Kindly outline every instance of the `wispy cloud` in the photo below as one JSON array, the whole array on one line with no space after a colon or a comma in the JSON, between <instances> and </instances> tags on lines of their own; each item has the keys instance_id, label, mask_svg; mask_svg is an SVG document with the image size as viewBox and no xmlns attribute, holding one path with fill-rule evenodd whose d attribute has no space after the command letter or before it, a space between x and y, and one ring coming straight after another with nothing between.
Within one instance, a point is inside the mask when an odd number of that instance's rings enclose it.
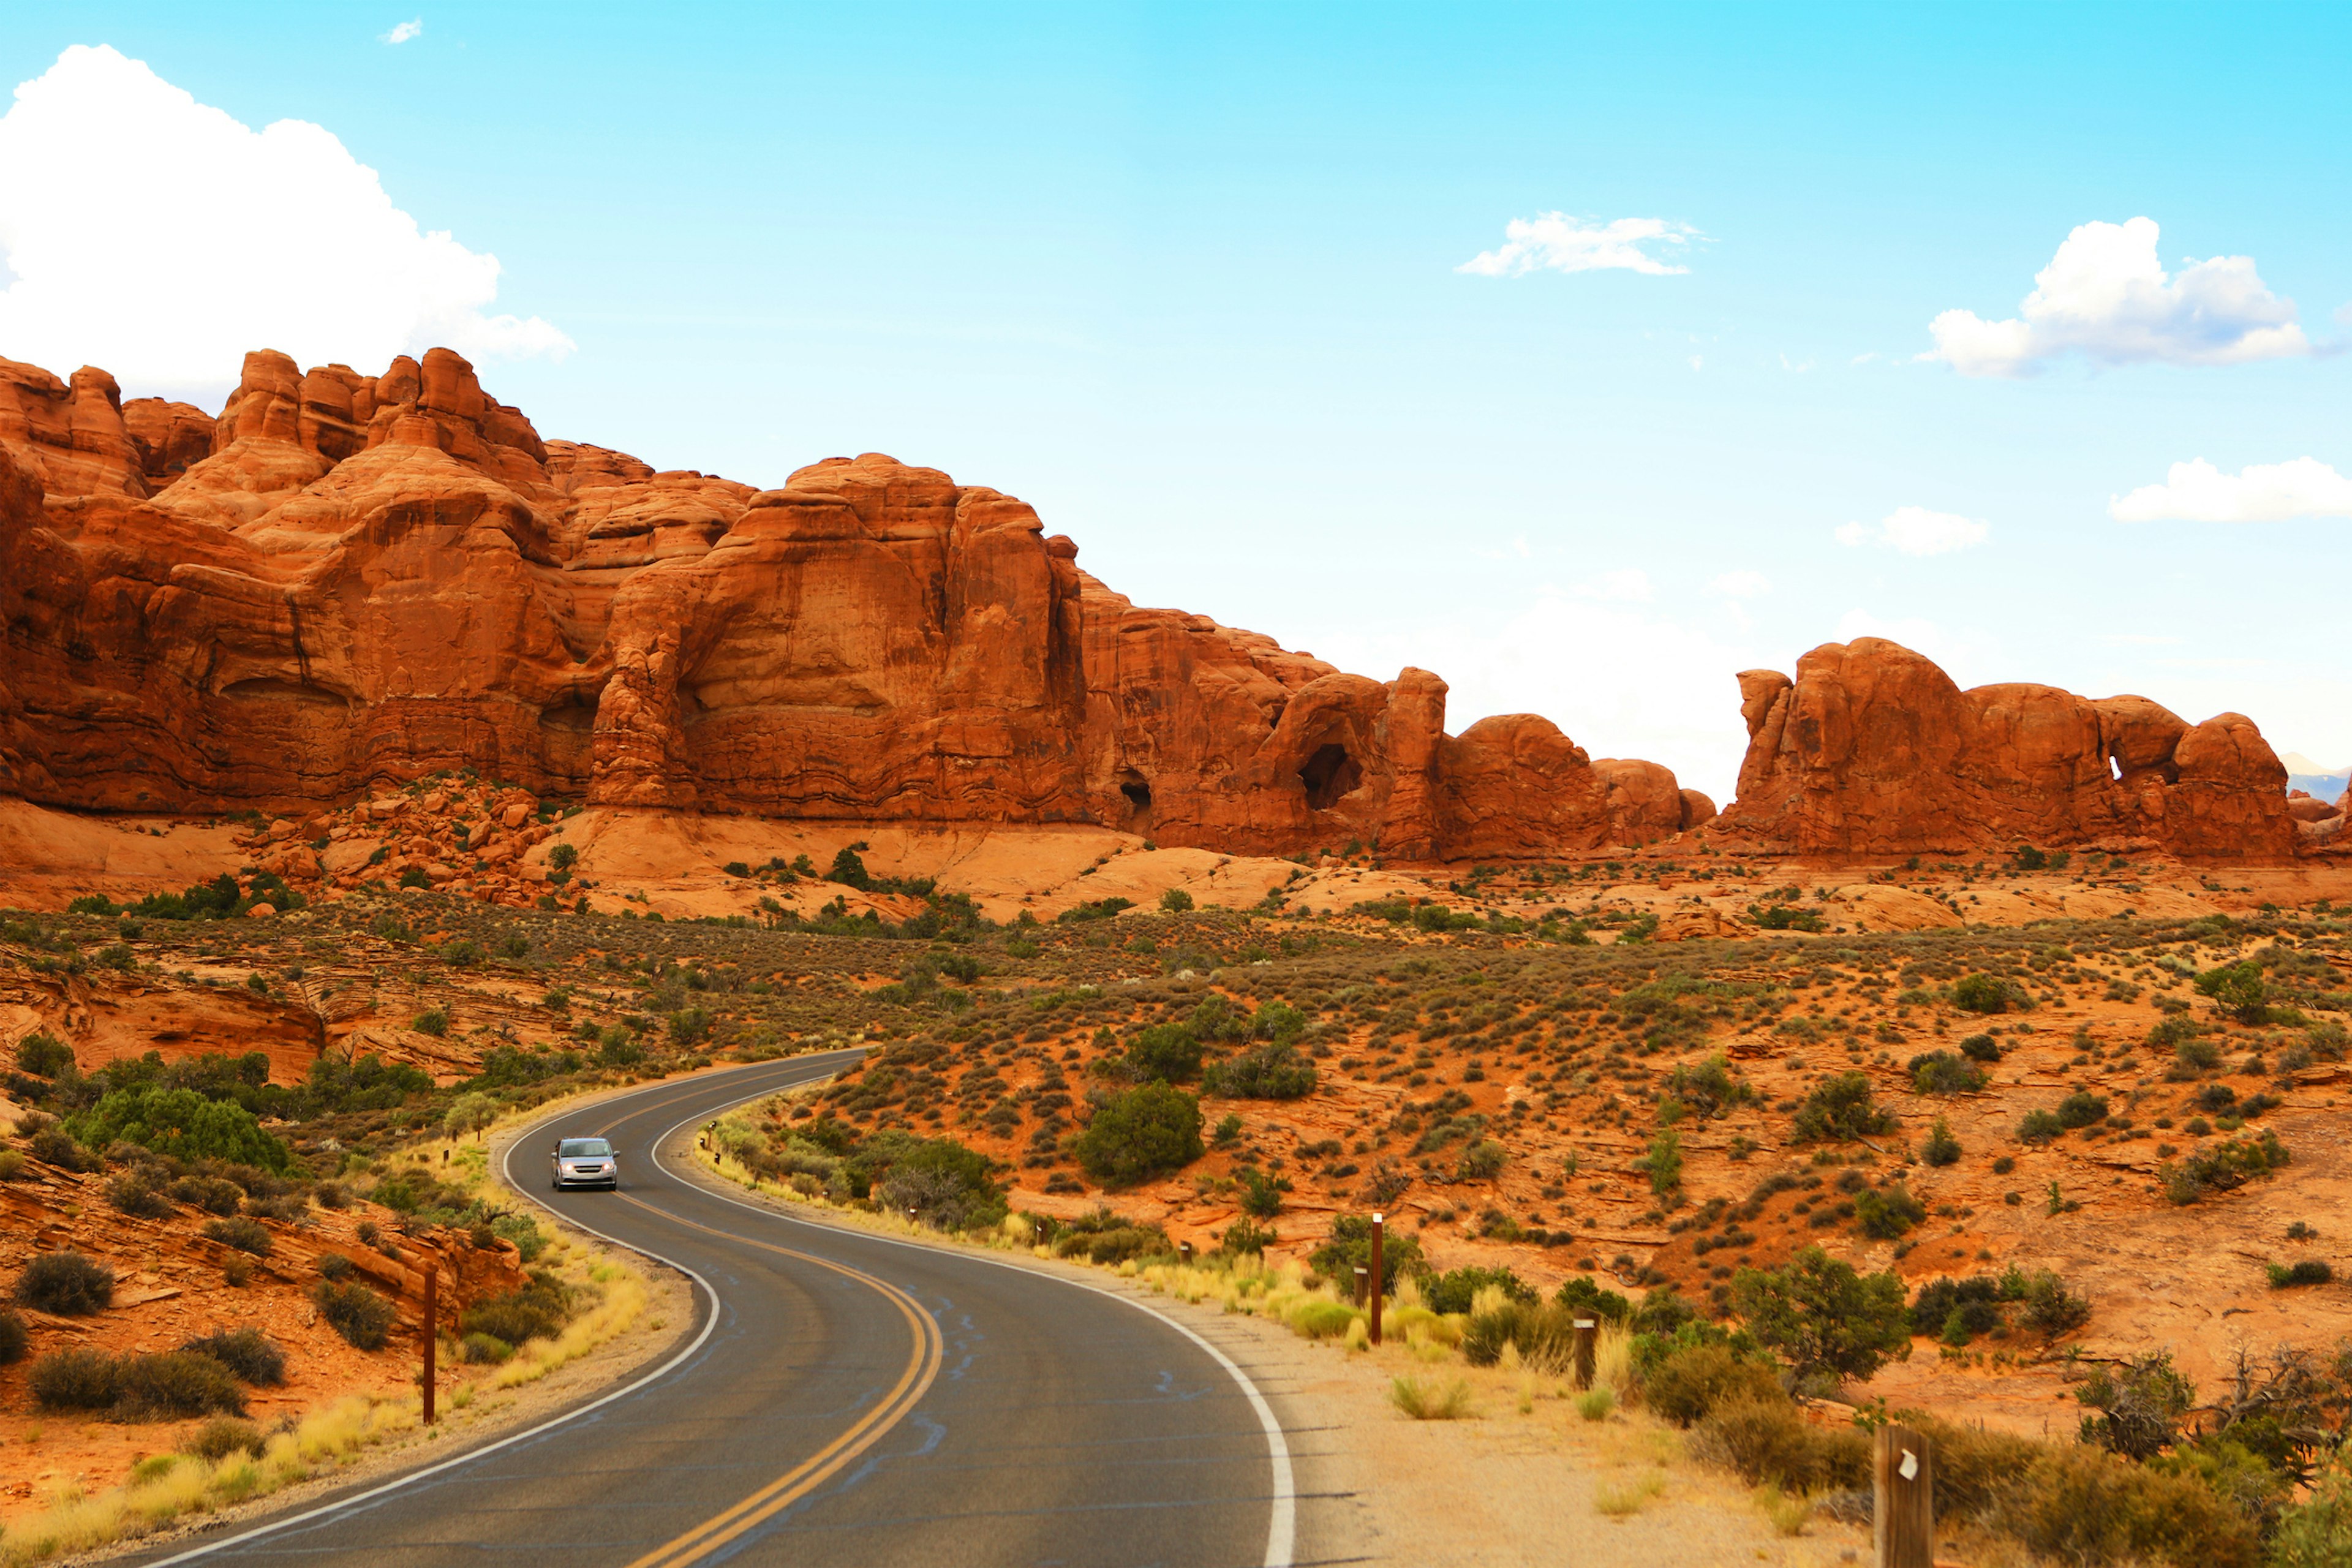
<instances>
[{"instance_id":1,"label":"wispy cloud","mask_svg":"<svg viewBox=\"0 0 2352 1568\"><path fill-rule=\"evenodd\" d=\"M1983 544L1989 537L1990 523L1958 514L1936 511L1915 505L1898 508L1876 523L1847 522L1835 530L1839 542L1852 548L1871 545L1891 548L1907 555L1923 556L1946 553Z\"/></svg>"},{"instance_id":2,"label":"wispy cloud","mask_svg":"<svg viewBox=\"0 0 2352 1568\"><path fill-rule=\"evenodd\" d=\"M1622 569L1604 572L1599 577L1577 585L1573 591L1578 597L1614 602L1648 603L1654 597L1652 584L1645 572L1639 569Z\"/></svg>"},{"instance_id":3,"label":"wispy cloud","mask_svg":"<svg viewBox=\"0 0 2352 1568\"><path fill-rule=\"evenodd\" d=\"M2234 523L2284 521L2297 517L2352 516L2352 481L2330 465L2307 456L2279 464L2248 466L2236 475L2225 474L2202 458L2171 465L2166 482L2141 487L2125 496L2110 498L2109 513L2114 520L2124 522L2170 521Z\"/></svg>"},{"instance_id":4,"label":"wispy cloud","mask_svg":"<svg viewBox=\"0 0 2352 1568\"><path fill-rule=\"evenodd\" d=\"M1752 570L1741 569L1717 574L1707 583L1707 592L1715 595L1735 599L1743 599L1761 596L1771 592L1771 584L1762 574Z\"/></svg>"},{"instance_id":5,"label":"wispy cloud","mask_svg":"<svg viewBox=\"0 0 2352 1568\"><path fill-rule=\"evenodd\" d=\"M1455 268L1456 272L1492 277L1517 277L1538 269L1570 273L1618 268L1654 276L1685 274L1689 268L1669 262L1659 252L1679 254L1700 232L1689 226L1660 218L1620 218L1602 223L1554 211L1532 217L1509 220L1505 243L1498 248L1482 253Z\"/></svg>"},{"instance_id":6,"label":"wispy cloud","mask_svg":"<svg viewBox=\"0 0 2352 1568\"><path fill-rule=\"evenodd\" d=\"M380 37L380 41L389 46L397 46L412 40L420 36L424 29L421 16L399 23Z\"/></svg>"},{"instance_id":7,"label":"wispy cloud","mask_svg":"<svg viewBox=\"0 0 2352 1568\"><path fill-rule=\"evenodd\" d=\"M2312 351L2293 301L2277 296L2262 281L2252 257L2219 257L2186 263L2178 276L2168 276L2158 256L2158 225L2143 216L2120 225L2092 221L2073 229L2012 319L1987 321L1964 309L1943 311L1929 324L1937 347L1916 357L1948 362L1958 374L1977 378L2032 375L2053 359L2074 353L2103 366L2153 363L2203 366L2305 354Z\"/></svg>"}]
</instances>

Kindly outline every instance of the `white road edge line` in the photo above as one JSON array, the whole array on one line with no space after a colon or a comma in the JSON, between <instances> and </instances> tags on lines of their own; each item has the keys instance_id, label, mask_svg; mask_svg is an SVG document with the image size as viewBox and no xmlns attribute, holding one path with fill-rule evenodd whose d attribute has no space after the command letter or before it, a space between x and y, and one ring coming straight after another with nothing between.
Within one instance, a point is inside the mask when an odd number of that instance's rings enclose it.
<instances>
[{"instance_id":1,"label":"white road edge line","mask_svg":"<svg viewBox=\"0 0 2352 1568\"><path fill-rule=\"evenodd\" d=\"M1033 1278L1095 1293L1150 1315L1199 1346L1232 1377L1254 1409L1265 1437L1272 1471L1271 1510L1264 1568L1293 1568L1296 1529L1296 1483L1291 1458L1281 1426L1265 1397L1244 1370L1213 1343L1186 1325L1143 1300L1080 1280L976 1254L887 1237L749 1204L699 1182L689 1184L705 1194L751 1212L839 1234L1004 1268Z\"/></svg>"},{"instance_id":2,"label":"white road edge line","mask_svg":"<svg viewBox=\"0 0 2352 1568\"><path fill-rule=\"evenodd\" d=\"M710 1311L703 1329L694 1341L663 1365L619 1389L529 1428L439 1463L401 1476L354 1496L340 1499L215 1542L206 1542L147 1564L145 1568L166 1568L238 1546L323 1517L360 1506L559 1427L608 1404L633 1394L665 1376L698 1354L715 1329L719 1314L719 1296L707 1279L684 1265L558 1214L558 1220L622 1248L667 1266L693 1279L710 1300ZM544 1117L514 1140L499 1161L501 1175L516 1194L553 1215L557 1212L516 1184L509 1166L512 1152L533 1131L574 1111ZM655 1139L656 1148L688 1122L708 1113L707 1110L679 1121ZM758 1090L746 1100L796 1085L787 1084ZM724 1111L746 1101L737 1100L717 1108Z\"/></svg>"}]
</instances>

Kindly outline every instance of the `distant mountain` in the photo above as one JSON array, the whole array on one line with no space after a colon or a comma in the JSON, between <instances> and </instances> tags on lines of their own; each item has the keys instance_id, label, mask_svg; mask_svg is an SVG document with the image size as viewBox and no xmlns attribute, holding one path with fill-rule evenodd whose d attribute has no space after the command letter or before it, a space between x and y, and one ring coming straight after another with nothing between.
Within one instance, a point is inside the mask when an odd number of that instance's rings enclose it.
<instances>
[{"instance_id":1,"label":"distant mountain","mask_svg":"<svg viewBox=\"0 0 2352 1568\"><path fill-rule=\"evenodd\" d=\"M2316 798L2332 801L2341 797L2352 784L2352 779L2345 771L2330 774L2291 772L2288 782L2289 790L2301 790Z\"/></svg>"}]
</instances>

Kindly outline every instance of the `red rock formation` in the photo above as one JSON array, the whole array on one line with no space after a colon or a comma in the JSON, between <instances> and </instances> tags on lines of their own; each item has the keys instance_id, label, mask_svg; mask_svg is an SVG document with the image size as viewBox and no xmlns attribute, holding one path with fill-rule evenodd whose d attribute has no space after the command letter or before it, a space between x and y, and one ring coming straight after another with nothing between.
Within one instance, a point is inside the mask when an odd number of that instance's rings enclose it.
<instances>
[{"instance_id":1,"label":"red rock formation","mask_svg":"<svg viewBox=\"0 0 2352 1568\"><path fill-rule=\"evenodd\" d=\"M1738 677L1749 741L1736 798L1710 830L1758 848L1810 855L1947 853L2086 846L2122 850L2161 848L2184 856L2261 858L2292 854L2299 839L2284 795L2285 772L2249 719L2226 713L2192 727L2148 700L2130 695L2092 701L2053 688L2011 683L1961 690L1931 661L1890 641L1869 638L1820 647L1801 658L1794 681L1776 671L1746 671Z\"/></svg>"},{"instance_id":2,"label":"red rock formation","mask_svg":"<svg viewBox=\"0 0 2352 1568\"><path fill-rule=\"evenodd\" d=\"M587 446L542 442L523 416L487 396L463 358L437 349L374 377L257 351L218 417L148 398L123 407L110 378L85 369L71 383L0 361L0 787L48 805L140 811L297 810L349 801L372 784L455 767L599 803L804 817L1109 823L1178 844L1283 853L1363 841L1401 858L1533 857L1666 837L1712 811L1653 763L1592 762L1546 720L1520 714L1444 734L1444 682L1412 668L1383 685L1193 615L1138 608L1077 569L1076 548L1017 500L877 455L824 460L769 492Z\"/></svg>"}]
</instances>

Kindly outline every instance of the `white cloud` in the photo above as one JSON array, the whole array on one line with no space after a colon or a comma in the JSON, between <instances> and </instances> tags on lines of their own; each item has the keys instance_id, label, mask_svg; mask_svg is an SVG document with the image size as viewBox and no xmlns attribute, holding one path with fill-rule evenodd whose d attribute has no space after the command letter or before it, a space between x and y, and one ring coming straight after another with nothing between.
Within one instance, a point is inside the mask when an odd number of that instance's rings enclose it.
<instances>
[{"instance_id":1,"label":"white cloud","mask_svg":"<svg viewBox=\"0 0 2352 1568\"><path fill-rule=\"evenodd\" d=\"M1654 276L1687 273L1688 268L1665 261L1651 247L1679 252L1699 232L1686 225L1658 218L1621 218L1603 223L1584 221L1555 210L1530 219L1510 219L1504 246L1483 253L1456 268L1457 272L1493 277L1519 276L1538 269L1569 273L1609 269L1622 269Z\"/></svg>"},{"instance_id":2,"label":"white cloud","mask_svg":"<svg viewBox=\"0 0 2352 1568\"><path fill-rule=\"evenodd\" d=\"M372 371L396 354L442 343L476 357L563 354L572 341L543 319L488 314L501 270L496 257L469 251L446 232L426 232L389 200L376 175L321 126L285 119L257 132L105 46L71 47L42 78L20 85L0 127L1 343L7 353L63 374L86 363L108 369L133 388L197 395L232 385L245 351L272 346L305 363L338 361ZM157 148L170 148L171 177L156 177Z\"/></svg>"},{"instance_id":3,"label":"white cloud","mask_svg":"<svg viewBox=\"0 0 2352 1568\"><path fill-rule=\"evenodd\" d=\"M421 16L397 24L385 33L380 36L380 41L389 46L397 46L412 40L421 35L424 29Z\"/></svg>"},{"instance_id":4,"label":"white cloud","mask_svg":"<svg viewBox=\"0 0 2352 1568\"><path fill-rule=\"evenodd\" d=\"M1707 583L1707 591L1716 595L1736 599L1759 597L1771 592L1770 582L1757 571L1742 569L1717 574Z\"/></svg>"},{"instance_id":5,"label":"white cloud","mask_svg":"<svg viewBox=\"0 0 2352 1568\"><path fill-rule=\"evenodd\" d=\"M1654 598L1652 584L1645 572L1639 569L1622 569L1605 572L1592 581L1576 585L1573 592L1581 598L1629 603L1646 603Z\"/></svg>"},{"instance_id":6,"label":"white cloud","mask_svg":"<svg viewBox=\"0 0 2352 1568\"><path fill-rule=\"evenodd\" d=\"M2186 263L2179 275L2168 277L2158 257L2158 225L2141 216L2121 225L2088 222L2071 232L2022 303L2019 318L1988 321L1965 310L1946 310L1929 324L1937 346L1917 358L1943 361L1968 376L2018 376L2034 374L2046 361L2073 353L2105 366L2152 363L2212 366L2309 353L2312 347L2296 320L2296 307L2264 286L2250 257L2219 257Z\"/></svg>"},{"instance_id":7,"label":"white cloud","mask_svg":"<svg viewBox=\"0 0 2352 1568\"><path fill-rule=\"evenodd\" d=\"M1874 525L1851 521L1836 529L1836 537L1846 546L1882 545L1913 556L1941 554L1982 544L1990 535L1988 522L1915 506L1900 507Z\"/></svg>"},{"instance_id":8,"label":"white cloud","mask_svg":"<svg viewBox=\"0 0 2352 1568\"><path fill-rule=\"evenodd\" d=\"M2324 462L2306 457L2278 464L2248 466L2236 475L2225 474L2202 458L2172 464L2165 483L2140 487L2126 496L2111 498L2108 512L2115 521L2125 522L2182 521L2204 522L2256 522L2319 516L2352 517L2352 480Z\"/></svg>"}]
</instances>

